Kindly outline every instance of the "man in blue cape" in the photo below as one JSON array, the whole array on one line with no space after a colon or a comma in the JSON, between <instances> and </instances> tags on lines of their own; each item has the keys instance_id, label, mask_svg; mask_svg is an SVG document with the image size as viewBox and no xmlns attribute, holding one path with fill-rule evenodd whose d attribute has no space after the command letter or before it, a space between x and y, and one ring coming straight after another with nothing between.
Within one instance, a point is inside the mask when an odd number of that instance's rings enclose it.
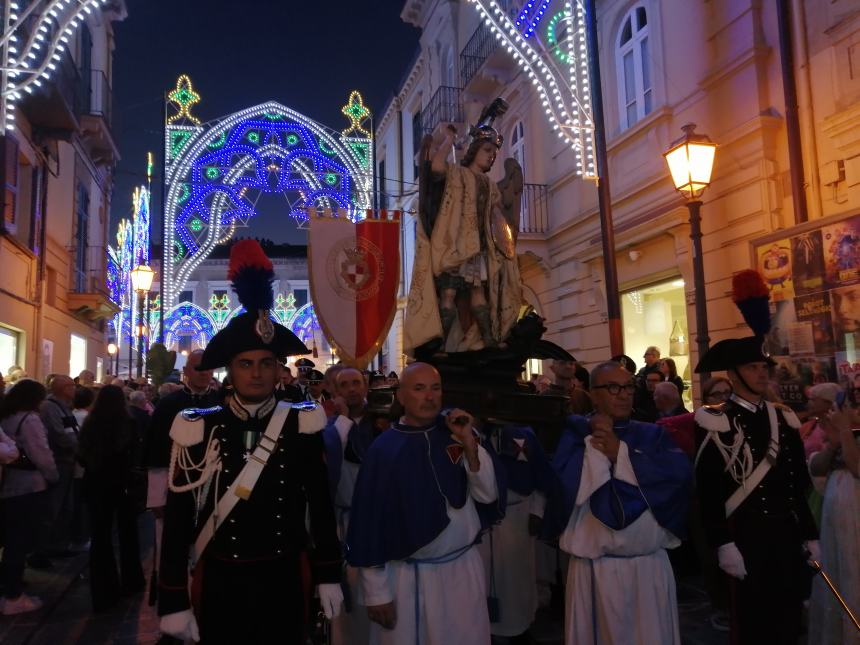
<instances>
[{"instance_id":1,"label":"man in blue cape","mask_svg":"<svg viewBox=\"0 0 860 645\"><path fill-rule=\"evenodd\" d=\"M680 644L675 584L666 549L677 547L685 529L692 474L689 460L660 426L630 420L636 386L633 376L617 362L606 362L595 367L591 374L591 395L596 413L588 417L570 416L552 462L563 487L550 501L545 520L551 535L561 534L559 547L571 555L566 590L565 645L589 643L641 643Z\"/></svg>"},{"instance_id":2,"label":"man in blue cape","mask_svg":"<svg viewBox=\"0 0 860 645\"><path fill-rule=\"evenodd\" d=\"M426 363L414 363L403 371L397 398L406 410L399 423L377 437L366 453L356 482L347 537L347 561L358 568L369 618L372 622L372 641L385 645L471 645L490 642L484 567L475 545L482 531L503 515L505 486L491 452L480 445L470 415L458 408L440 416L442 401L441 379L436 369Z\"/></svg>"}]
</instances>

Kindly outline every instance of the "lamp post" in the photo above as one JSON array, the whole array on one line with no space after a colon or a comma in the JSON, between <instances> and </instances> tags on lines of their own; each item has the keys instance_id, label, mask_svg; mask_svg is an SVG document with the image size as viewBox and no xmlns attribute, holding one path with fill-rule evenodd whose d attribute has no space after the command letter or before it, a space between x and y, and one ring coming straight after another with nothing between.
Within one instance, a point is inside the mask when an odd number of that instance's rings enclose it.
<instances>
[{"instance_id":1,"label":"lamp post","mask_svg":"<svg viewBox=\"0 0 860 645\"><path fill-rule=\"evenodd\" d=\"M131 271L132 288L137 293L138 299L138 309L139 313L138 318L139 322L137 332L138 338L137 377L140 378L143 372L143 355L145 323L143 310L145 294L149 292L154 278L154 272L148 265L140 265Z\"/></svg>"},{"instance_id":2,"label":"lamp post","mask_svg":"<svg viewBox=\"0 0 860 645\"><path fill-rule=\"evenodd\" d=\"M109 372L116 376L118 372L118 360L117 363L116 371L114 371L114 358L118 351L118 346L112 342L108 344L107 349L110 358L109 361Z\"/></svg>"},{"instance_id":3,"label":"lamp post","mask_svg":"<svg viewBox=\"0 0 860 645\"><path fill-rule=\"evenodd\" d=\"M695 301L697 346L699 360L709 349L709 338L701 237L701 196L710 183L716 147L707 135L694 133L695 125L691 123L683 126L684 135L671 146L663 155L667 162L675 188L686 198L691 229ZM710 373L701 373L699 378L703 381L710 377Z\"/></svg>"}]
</instances>

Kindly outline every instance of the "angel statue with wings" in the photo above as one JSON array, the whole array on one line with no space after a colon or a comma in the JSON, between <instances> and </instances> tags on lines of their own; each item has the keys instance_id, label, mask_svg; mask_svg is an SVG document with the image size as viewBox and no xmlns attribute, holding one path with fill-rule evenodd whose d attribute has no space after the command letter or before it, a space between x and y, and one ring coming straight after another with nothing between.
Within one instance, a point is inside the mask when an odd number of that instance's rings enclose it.
<instances>
[{"instance_id":1,"label":"angel statue with wings","mask_svg":"<svg viewBox=\"0 0 860 645\"><path fill-rule=\"evenodd\" d=\"M500 97L484 110L477 125L470 129L470 142L460 164L447 161L458 132L449 125L444 140L433 153L431 136L425 137L421 149L419 224L417 228L416 252L405 320L404 347L408 354L427 351L462 352L503 346L519 315L522 303L522 288L515 245L519 223L520 200L523 184L521 167L514 158L505 161L506 177L496 185L489 176L504 138L491 126L508 108Z\"/></svg>"}]
</instances>

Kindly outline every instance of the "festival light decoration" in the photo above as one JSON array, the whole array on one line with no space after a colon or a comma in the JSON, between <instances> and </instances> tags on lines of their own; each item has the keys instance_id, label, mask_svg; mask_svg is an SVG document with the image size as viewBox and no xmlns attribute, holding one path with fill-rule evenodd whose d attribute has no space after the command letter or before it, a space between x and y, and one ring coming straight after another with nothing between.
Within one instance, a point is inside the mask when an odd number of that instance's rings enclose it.
<instances>
[{"instance_id":1,"label":"festival light decoration","mask_svg":"<svg viewBox=\"0 0 860 645\"><path fill-rule=\"evenodd\" d=\"M542 107L556 135L571 146L575 154L576 175L596 180L594 141L594 128L588 65L588 54L583 0L529 0L513 22L496 0L467 0L474 5L485 25L528 77L537 92ZM544 34L538 28L545 13L552 16Z\"/></svg>"},{"instance_id":2,"label":"festival light decoration","mask_svg":"<svg viewBox=\"0 0 860 645\"><path fill-rule=\"evenodd\" d=\"M167 97L175 112L165 126L166 192L164 219L164 248L174 250L164 260L164 305L173 307L191 274L218 244L225 243L256 214L255 204L261 193L283 193L287 198L290 215L302 226L307 219L307 209L346 209L352 219L361 219L372 203L374 161L371 133L361 128L361 121L371 115L358 92L352 92L344 113L350 119L351 127L344 131L362 136L339 134L276 102L268 102L202 125L186 108L201 101L187 75ZM173 93L185 89L182 95Z\"/></svg>"},{"instance_id":3,"label":"festival light decoration","mask_svg":"<svg viewBox=\"0 0 860 645\"><path fill-rule=\"evenodd\" d=\"M0 93L2 97L0 104L0 117L7 131L15 128L14 107L26 93L31 94L43 85L43 81L49 81L77 29L99 5L107 5L109 0L10 0L3 3L2 10L3 29L0 39Z\"/></svg>"}]
</instances>

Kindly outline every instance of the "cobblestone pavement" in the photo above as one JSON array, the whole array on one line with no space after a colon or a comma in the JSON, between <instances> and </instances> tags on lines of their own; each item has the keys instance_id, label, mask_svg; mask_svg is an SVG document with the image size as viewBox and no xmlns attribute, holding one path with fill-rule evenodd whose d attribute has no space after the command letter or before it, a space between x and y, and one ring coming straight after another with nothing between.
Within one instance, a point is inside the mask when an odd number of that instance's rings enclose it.
<instances>
[{"instance_id":1,"label":"cobblestone pavement","mask_svg":"<svg viewBox=\"0 0 860 645\"><path fill-rule=\"evenodd\" d=\"M26 570L27 591L41 597L46 604L40 611L9 618L0 617L0 644L5 645L154 645L158 640L158 620L153 607L148 606L146 593L123 599L113 611L103 614L92 614L90 602L86 553L66 560L55 560L54 568L48 571ZM678 586L680 623L684 645L727 645L727 635L712 629L708 621L710 609L703 591L694 581L684 580ZM541 612L533 628L533 638L536 645L562 645L562 631L560 622ZM141 518L141 536L153 536L151 519L148 514ZM151 549L147 549L144 559L144 571L149 572L151 565ZM150 544L152 539L142 537L141 544ZM498 645L504 645L504 640L499 640Z\"/></svg>"}]
</instances>

